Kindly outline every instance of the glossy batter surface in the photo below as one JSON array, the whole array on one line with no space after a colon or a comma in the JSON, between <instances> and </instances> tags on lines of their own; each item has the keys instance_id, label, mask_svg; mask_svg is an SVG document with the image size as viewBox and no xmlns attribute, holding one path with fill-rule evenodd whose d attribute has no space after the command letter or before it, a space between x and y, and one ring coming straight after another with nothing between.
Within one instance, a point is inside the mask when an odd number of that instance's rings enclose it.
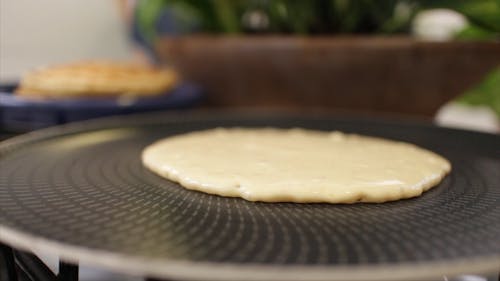
<instances>
[{"instance_id":1,"label":"glossy batter surface","mask_svg":"<svg viewBox=\"0 0 500 281\"><path fill-rule=\"evenodd\" d=\"M450 163L444 158L432 152L407 143L338 132L326 132L298 129L272 129L219 128L169 137L159 141L145 148L142 155L143 164L152 171L187 188L221 196L239 197L252 201L279 202L325 202L332 203L383 202L418 196L423 192L438 184L451 169Z\"/></svg>"}]
</instances>

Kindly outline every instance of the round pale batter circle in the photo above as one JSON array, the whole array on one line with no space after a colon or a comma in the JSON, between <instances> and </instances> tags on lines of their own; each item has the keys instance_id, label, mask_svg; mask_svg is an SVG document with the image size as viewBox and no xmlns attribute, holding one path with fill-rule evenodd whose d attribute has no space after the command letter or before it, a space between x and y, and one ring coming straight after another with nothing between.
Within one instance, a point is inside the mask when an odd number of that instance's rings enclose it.
<instances>
[{"instance_id":1,"label":"round pale batter circle","mask_svg":"<svg viewBox=\"0 0 500 281\"><path fill-rule=\"evenodd\" d=\"M187 188L221 196L238 197L251 201L278 202L324 202L333 203L382 202L414 197L438 184L451 169L450 163L442 157L432 152L407 143L338 132L327 132L299 129L255 129L233 128L227 129L219 128L169 137L159 141L145 148L142 155L143 164L152 171Z\"/></svg>"}]
</instances>

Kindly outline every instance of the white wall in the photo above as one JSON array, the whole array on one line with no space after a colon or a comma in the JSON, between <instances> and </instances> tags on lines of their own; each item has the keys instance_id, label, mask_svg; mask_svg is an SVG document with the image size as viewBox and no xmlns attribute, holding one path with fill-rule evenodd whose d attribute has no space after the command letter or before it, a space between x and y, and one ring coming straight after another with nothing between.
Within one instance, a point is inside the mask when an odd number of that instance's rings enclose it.
<instances>
[{"instance_id":1,"label":"white wall","mask_svg":"<svg viewBox=\"0 0 500 281\"><path fill-rule=\"evenodd\" d=\"M0 0L0 83L10 82L18 80L21 74L27 70L38 66L81 59L101 58L108 59L126 59L132 57L132 51L127 36L126 26L120 15L117 1L107 0Z\"/></svg>"}]
</instances>

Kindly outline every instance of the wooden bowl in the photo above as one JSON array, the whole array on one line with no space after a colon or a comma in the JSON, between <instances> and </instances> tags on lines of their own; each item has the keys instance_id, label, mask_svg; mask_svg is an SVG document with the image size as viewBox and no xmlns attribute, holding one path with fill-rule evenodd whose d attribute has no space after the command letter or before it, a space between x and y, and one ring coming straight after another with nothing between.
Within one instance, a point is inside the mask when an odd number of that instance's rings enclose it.
<instances>
[{"instance_id":1,"label":"wooden bowl","mask_svg":"<svg viewBox=\"0 0 500 281\"><path fill-rule=\"evenodd\" d=\"M343 109L372 112L386 112L425 116L432 116L440 106L480 81L489 70L500 64L500 44L496 42L446 42L442 43L419 41L406 37L321 37L249 36L241 37L197 35L173 38L166 37L159 40L156 49L161 61L175 66L185 78L200 83L207 91L206 105L212 107L271 107L300 109L313 108Z\"/></svg>"}]
</instances>

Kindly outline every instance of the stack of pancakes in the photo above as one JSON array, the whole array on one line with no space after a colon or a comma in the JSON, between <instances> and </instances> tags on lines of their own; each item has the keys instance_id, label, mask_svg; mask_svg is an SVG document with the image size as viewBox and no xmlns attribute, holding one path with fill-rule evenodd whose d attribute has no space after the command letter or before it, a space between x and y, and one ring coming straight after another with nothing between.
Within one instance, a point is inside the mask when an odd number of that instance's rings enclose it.
<instances>
[{"instance_id":1,"label":"stack of pancakes","mask_svg":"<svg viewBox=\"0 0 500 281\"><path fill-rule=\"evenodd\" d=\"M178 80L176 73L170 69L159 68L149 65L144 64L103 61L84 61L68 64L58 65L47 67L30 72L25 75L16 90L16 94L23 97L32 98L60 98L93 97L148 96L163 94L174 87Z\"/></svg>"}]
</instances>

